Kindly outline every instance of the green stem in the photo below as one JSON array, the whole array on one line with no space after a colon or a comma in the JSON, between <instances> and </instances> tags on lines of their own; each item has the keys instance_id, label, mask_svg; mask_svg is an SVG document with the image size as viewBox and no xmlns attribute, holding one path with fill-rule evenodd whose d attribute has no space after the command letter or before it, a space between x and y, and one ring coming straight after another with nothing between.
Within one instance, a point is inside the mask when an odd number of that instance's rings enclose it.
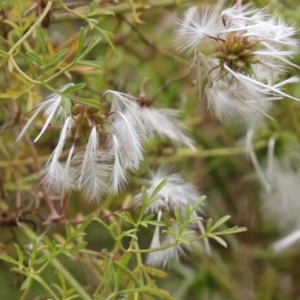
<instances>
[{"instance_id":1,"label":"green stem","mask_svg":"<svg viewBox=\"0 0 300 300\"><path fill-rule=\"evenodd\" d=\"M69 9L64 3L63 1L59 0L58 1L58 3L62 6L64 10L72 14L80 19L84 19L83 20L87 21L87 19L85 15L82 15L77 13L73 10Z\"/></svg>"},{"instance_id":2,"label":"green stem","mask_svg":"<svg viewBox=\"0 0 300 300\"><path fill-rule=\"evenodd\" d=\"M136 279L130 270L129 270L124 266L117 261L113 261L113 264L123 272L129 276L127 277L130 277L137 287L141 287L141 286L140 282Z\"/></svg>"},{"instance_id":3,"label":"green stem","mask_svg":"<svg viewBox=\"0 0 300 300\"><path fill-rule=\"evenodd\" d=\"M59 71L57 72L53 75L44 81L43 83L45 83L45 84L56 78L69 69L76 63L74 62L71 63Z\"/></svg>"},{"instance_id":4,"label":"green stem","mask_svg":"<svg viewBox=\"0 0 300 300\"><path fill-rule=\"evenodd\" d=\"M173 243L167 244L160 247L148 249L131 249L131 248L127 250L127 252L132 253L147 253L159 251L167 249L177 245L181 244L183 243L175 240ZM199 240L209 236L207 234L203 234L190 240L189 241L190 243Z\"/></svg>"},{"instance_id":5,"label":"green stem","mask_svg":"<svg viewBox=\"0 0 300 300\"><path fill-rule=\"evenodd\" d=\"M183 160L181 159L189 157L192 158L197 158L225 156L231 156L245 154L245 147L237 147L233 148L223 148L206 150L200 149L196 152L192 151L189 149L177 149L176 155L170 156L156 157L156 156L145 158L150 161L154 161L154 159L156 163L165 162L163 163L181 161ZM34 163L33 162L33 158L25 158L25 159L10 161L12 162L4 161L0 161L0 168L10 168L14 166L22 166ZM269 141L259 141L253 145L254 150L261 149L266 147ZM39 162L44 162L49 159L49 155L44 155L39 158ZM62 157L66 157L70 150L66 150L62 153ZM57 90L54 89L49 90L53 91L57 94ZM49 86L46 87L49 88Z\"/></svg>"},{"instance_id":6,"label":"green stem","mask_svg":"<svg viewBox=\"0 0 300 300\"><path fill-rule=\"evenodd\" d=\"M16 48L24 42L32 33L35 30L36 26L40 24L49 12L53 2L51 1L49 1L46 6L43 12L36 21L28 30L18 41L17 43L13 45L11 49L9 50L8 55L11 56Z\"/></svg>"},{"instance_id":7,"label":"green stem","mask_svg":"<svg viewBox=\"0 0 300 300\"><path fill-rule=\"evenodd\" d=\"M25 72L23 72L17 64L13 57L11 56L10 56L9 60L12 64L14 67L20 74L21 75L28 81L35 84L41 84L41 82L33 79L28 76Z\"/></svg>"},{"instance_id":8,"label":"green stem","mask_svg":"<svg viewBox=\"0 0 300 300\"><path fill-rule=\"evenodd\" d=\"M60 300L56 295L51 289L47 283L41 278L39 280L40 285L42 285L45 289L46 290L48 291L51 296L52 294L52 297L56 300Z\"/></svg>"},{"instance_id":9,"label":"green stem","mask_svg":"<svg viewBox=\"0 0 300 300\"><path fill-rule=\"evenodd\" d=\"M59 273L63 275L63 276L66 280L76 291L82 300L92 300L91 296L87 293L84 289L76 280L64 267L60 262L58 259L53 257L50 262L51 264ZM28 236L30 240L36 240L37 238L36 234L31 230L27 227L26 226L24 231L27 236ZM50 251L46 249L42 249L41 251L46 255L50 257L51 257L51 255Z\"/></svg>"}]
</instances>

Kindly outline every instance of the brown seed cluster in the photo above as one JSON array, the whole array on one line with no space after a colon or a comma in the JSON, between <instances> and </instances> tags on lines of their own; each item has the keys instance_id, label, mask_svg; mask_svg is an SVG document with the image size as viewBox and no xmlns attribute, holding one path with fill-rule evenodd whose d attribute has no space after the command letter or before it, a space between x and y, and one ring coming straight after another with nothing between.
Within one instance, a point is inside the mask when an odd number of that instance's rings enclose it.
<instances>
[{"instance_id":1,"label":"brown seed cluster","mask_svg":"<svg viewBox=\"0 0 300 300\"><path fill-rule=\"evenodd\" d=\"M220 63L220 77L225 76L227 73L224 68L224 64L225 64L234 71L249 75L253 74L253 72L251 64L255 64L259 62L253 53L254 49L258 42L251 41L246 37L239 35L234 32L226 33L226 39L217 39L217 52L213 56L214 58L218 58Z\"/></svg>"},{"instance_id":2,"label":"brown seed cluster","mask_svg":"<svg viewBox=\"0 0 300 300\"><path fill-rule=\"evenodd\" d=\"M74 129L73 135L76 140L80 137L81 133L84 133L87 137L90 133L91 129L95 126L99 129L99 124L101 124L105 118L105 116L100 114L98 109L91 107L86 106L82 104L75 104L72 108L72 116L76 126Z\"/></svg>"}]
</instances>

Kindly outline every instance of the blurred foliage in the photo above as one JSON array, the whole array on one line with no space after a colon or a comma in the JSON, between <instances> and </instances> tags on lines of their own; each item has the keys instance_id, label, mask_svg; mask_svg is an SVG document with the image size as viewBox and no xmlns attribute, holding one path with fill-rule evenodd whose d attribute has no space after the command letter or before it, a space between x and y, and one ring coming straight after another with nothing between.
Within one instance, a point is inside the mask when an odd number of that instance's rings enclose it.
<instances>
[{"instance_id":1,"label":"blurred foliage","mask_svg":"<svg viewBox=\"0 0 300 300\"><path fill-rule=\"evenodd\" d=\"M216 3L187 0L139 0L67 1L1 0L0 5L0 191L0 300L31 299L172 299L295 300L300 294L300 276L297 266L300 257L297 248L287 252L273 252L269 246L282 236L277 220L268 217L267 212L261 208L263 199L260 185L244 146L248 124L227 123L223 125L209 113L199 99L195 77L183 55L177 53L173 37L177 19L185 9L195 4L225 7L231 4L221 0ZM158 107L179 108L182 112L182 118L197 146L197 153L185 148L177 149L167 140L155 138L145 144L145 160L136 174L132 173L127 188L119 195L109 195L99 203L89 203L78 191L70 194L63 216L50 219L56 212L62 210L59 199L49 197L38 174L56 145L59 134L56 130L50 131L35 144L30 139L38 134L43 121L41 117L18 144L14 142L28 119L28 112L49 93L59 93L58 88L70 82L76 84L74 89L66 91L74 102L98 108L103 92L109 89L122 91L134 95L143 95ZM148 199L143 193L143 204L137 207L132 198L141 190L144 178L150 169L166 163L172 164L208 198L204 206L206 231L196 239L210 238L212 255L198 251L171 269L161 270L146 266L143 260L149 246L154 226L166 225L144 215L145 209L163 186L164 181ZM283 100L272 107L271 114L276 121L265 118L257 122L253 142L253 147L260 162L265 163L270 137L276 140L274 152L276 160L288 156L295 158L295 170L299 165L298 145L300 141L299 103ZM270 9L279 12L288 22L300 25L298 0L273 1ZM243 231L234 225L246 226L248 231L235 235L228 235L220 241L219 235ZM300 97L299 85L290 85L288 93ZM181 232L173 243L190 243ZM177 214L178 227L185 226L190 218L182 218ZM260 8L271 3L266 0L255 0L254 4ZM281 219L288 219L298 214L295 210L291 216L282 214ZM292 59L295 64L300 64L300 55ZM188 207L190 214L197 207ZM297 75L297 70L289 70L291 74ZM62 156L66 158L69 152L65 151Z\"/></svg>"}]
</instances>

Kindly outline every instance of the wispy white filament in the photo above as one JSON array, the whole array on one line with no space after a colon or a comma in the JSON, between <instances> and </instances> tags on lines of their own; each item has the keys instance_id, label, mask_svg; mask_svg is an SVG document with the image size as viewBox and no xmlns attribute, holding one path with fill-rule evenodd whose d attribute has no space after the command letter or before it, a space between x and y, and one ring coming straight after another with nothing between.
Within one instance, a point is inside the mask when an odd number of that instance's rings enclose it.
<instances>
[{"instance_id":1,"label":"wispy white filament","mask_svg":"<svg viewBox=\"0 0 300 300\"><path fill-rule=\"evenodd\" d=\"M112 135L113 148L114 158L114 164L111 177L110 182L111 189L113 193L117 193L124 184L126 181L126 171L122 163L122 153L120 150L120 146L117 137L114 135Z\"/></svg>"},{"instance_id":2,"label":"wispy white filament","mask_svg":"<svg viewBox=\"0 0 300 300\"><path fill-rule=\"evenodd\" d=\"M157 135L163 138L167 138L173 142L177 145L184 145L188 147L193 150L195 150L194 141L183 133L186 129L182 122L180 122L178 118L180 111L173 109L159 109L152 107L142 107L137 113L142 122L147 129L150 137Z\"/></svg>"},{"instance_id":3,"label":"wispy white filament","mask_svg":"<svg viewBox=\"0 0 300 300\"><path fill-rule=\"evenodd\" d=\"M117 138L122 155L123 165L125 169L137 169L141 160L143 159L143 155L141 143L141 139L136 130L129 121L127 117L121 112L114 112L119 117L115 117L115 119L112 123L112 134ZM131 118L132 122L134 120Z\"/></svg>"},{"instance_id":4,"label":"wispy white filament","mask_svg":"<svg viewBox=\"0 0 300 300\"><path fill-rule=\"evenodd\" d=\"M300 240L300 230L295 230L297 231L294 231L283 238L277 241L273 244L271 248L275 251L278 252L282 251L290 247L294 244Z\"/></svg>"},{"instance_id":5,"label":"wispy white filament","mask_svg":"<svg viewBox=\"0 0 300 300\"><path fill-rule=\"evenodd\" d=\"M55 149L48 160L45 167L42 172L42 175L44 175L44 181L49 189L53 190L60 195L62 194L64 190L69 190L73 184L73 180L68 171L70 171L65 169L64 164L60 163L59 158L63 149L65 141L68 135L70 130L70 126L72 123L71 117L68 117L65 122L63 127L61 131L59 141Z\"/></svg>"},{"instance_id":6,"label":"wispy white filament","mask_svg":"<svg viewBox=\"0 0 300 300\"><path fill-rule=\"evenodd\" d=\"M43 127L41 131L34 141L35 142L38 140L45 131L52 120L53 118L58 119L60 120L60 124L64 122L67 116L63 106L62 105L62 96L54 93L54 94L50 95L47 99L35 107L35 112L23 128L16 141L18 142L24 135L39 113L43 111L46 118L46 120ZM75 85L72 83L70 83L58 89L59 92L63 92L65 90L70 86ZM65 101L70 101L67 99L65 99Z\"/></svg>"}]
</instances>

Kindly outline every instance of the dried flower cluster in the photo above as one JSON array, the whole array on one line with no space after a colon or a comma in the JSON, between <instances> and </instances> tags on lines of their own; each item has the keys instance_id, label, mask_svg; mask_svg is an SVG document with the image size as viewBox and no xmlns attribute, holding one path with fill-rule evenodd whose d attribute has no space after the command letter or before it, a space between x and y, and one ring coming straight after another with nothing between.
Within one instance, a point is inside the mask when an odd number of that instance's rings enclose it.
<instances>
[{"instance_id":1,"label":"dried flower cluster","mask_svg":"<svg viewBox=\"0 0 300 300\"><path fill-rule=\"evenodd\" d=\"M56 121L61 129L59 141L42 172L46 185L49 189L62 197L72 189L82 190L87 200L98 200L102 195L111 192L116 194L125 183L127 178L127 171L138 169L143 156L142 143L156 133L161 136L172 140L176 143L186 145L193 148L193 142L183 132L184 127L177 117L177 110L157 110L152 107L144 107L140 105L138 99L128 95L113 91L105 91L103 98L111 97L111 104L108 112L81 104L74 104L67 96L67 89L74 84L69 84L60 88L58 94L53 94L35 108L35 112L21 132L17 141L22 137L39 113L43 112L46 119L41 131L35 140L35 142L45 133L51 122ZM60 157L68 139L71 143L69 152L66 162L61 162ZM88 140L85 151L75 152L76 144L84 138Z\"/></svg>"}]
</instances>

